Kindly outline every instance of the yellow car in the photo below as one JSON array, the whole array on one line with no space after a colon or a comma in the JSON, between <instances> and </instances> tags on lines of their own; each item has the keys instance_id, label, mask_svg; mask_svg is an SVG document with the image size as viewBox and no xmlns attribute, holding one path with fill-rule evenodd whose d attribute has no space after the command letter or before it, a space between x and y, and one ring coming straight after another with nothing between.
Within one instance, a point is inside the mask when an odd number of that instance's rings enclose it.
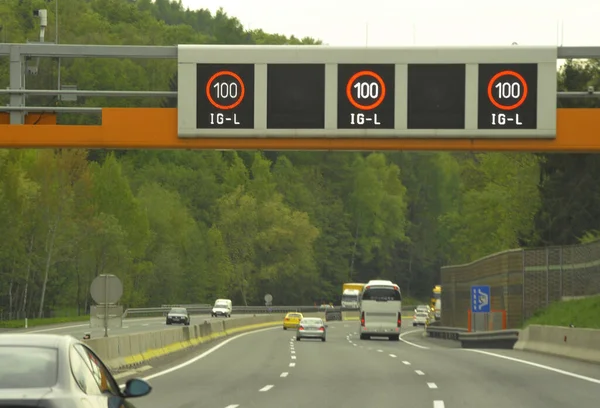
<instances>
[{"instance_id":1,"label":"yellow car","mask_svg":"<svg viewBox=\"0 0 600 408\"><path fill-rule=\"evenodd\" d=\"M302 313L294 312L290 312L286 314L286 315L283 322L283 329L286 330L289 328L297 328L300 322L303 318L303 317Z\"/></svg>"}]
</instances>

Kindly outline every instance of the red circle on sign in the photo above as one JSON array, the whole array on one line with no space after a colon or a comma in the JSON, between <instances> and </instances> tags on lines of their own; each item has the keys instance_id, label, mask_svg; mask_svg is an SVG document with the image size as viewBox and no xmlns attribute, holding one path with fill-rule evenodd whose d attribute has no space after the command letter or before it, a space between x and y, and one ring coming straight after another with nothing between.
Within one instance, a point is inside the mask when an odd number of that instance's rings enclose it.
<instances>
[{"instance_id":1,"label":"red circle on sign","mask_svg":"<svg viewBox=\"0 0 600 408\"><path fill-rule=\"evenodd\" d=\"M241 103L244 98L245 94L245 86L243 81L240 76L235 73L231 71L219 71L212 76L207 82L206 89L206 95L209 102L216 108L222 110L230 110L236 107ZM213 98L210 91L212 85L215 80L222 76L229 76L235 79L240 85L241 91L239 96L235 102L229 105L222 105L216 102Z\"/></svg>"},{"instance_id":2,"label":"red circle on sign","mask_svg":"<svg viewBox=\"0 0 600 408\"><path fill-rule=\"evenodd\" d=\"M364 70L365 71L360 71L354 74L349 80L346 87L346 95L349 102L356 108L360 110L371 110L377 108L383 101L385 97L386 93L386 89L385 84L382 78L376 73L372 71ZM362 76L369 76L375 79L379 84L381 88L381 94L375 102L370 105L362 105L357 102L354 98L352 94L352 87L355 81Z\"/></svg>"},{"instance_id":3,"label":"red circle on sign","mask_svg":"<svg viewBox=\"0 0 600 408\"><path fill-rule=\"evenodd\" d=\"M519 73L512 71L506 70L508 71L502 71L493 76L489 82L487 91L488 95L488 98L493 105L499 109L504 110L513 110L519 107L523 104L527 97L528 93L528 88L527 83L523 77ZM523 87L523 94L519 100L515 104L511 105L503 105L496 101L493 95L493 84L500 78L505 76L513 76L519 80Z\"/></svg>"}]
</instances>

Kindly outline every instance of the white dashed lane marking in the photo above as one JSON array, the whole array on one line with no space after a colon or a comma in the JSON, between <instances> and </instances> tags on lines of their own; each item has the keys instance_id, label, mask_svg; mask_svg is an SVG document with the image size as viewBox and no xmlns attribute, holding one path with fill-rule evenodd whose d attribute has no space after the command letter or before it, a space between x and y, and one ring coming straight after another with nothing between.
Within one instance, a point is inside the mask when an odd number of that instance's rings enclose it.
<instances>
[{"instance_id":1,"label":"white dashed lane marking","mask_svg":"<svg viewBox=\"0 0 600 408\"><path fill-rule=\"evenodd\" d=\"M291 363L290 362L289 367L295 367L296 363Z\"/></svg>"},{"instance_id":2,"label":"white dashed lane marking","mask_svg":"<svg viewBox=\"0 0 600 408\"><path fill-rule=\"evenodd\" d=\"M274 387L274 385L266 385L266 386L262 388L258 391L263 392L264 392L268 391Z\"/></svg>"},{"instance_id":3,"label":"white dashed lane marking","mask_svg":"<svg viewBox=\"0 0 600 408\"><path fill-rule=\"evenodd\" d=\"M436 400L434 401L433 402L433 407L436 408L445 408L444 402L441 400Z\"/></svg>"},{"instance_id":4,"label":"white dashed lane marking","mask_svg":"<svg viewBox=\"0 0 600 408\"><path fill-rule=\"evenodd\" d=\"M393 354L389 354L390 357L394 358L398 357L397 356Z\"/></svg>"},{"instance_id":5,"label":"white dashed lane marking","mask_svg":"<svg viewBox=\"0 0 600 408\"><path fill-rule=\"evenodd\" d=\"M421 376L425 375L425 373L420 370L415 370L416 373Z\"/></svg>"},{"instance_id":6,"label":"white dashed lane marking","mask_svg":"<svg viewBox=\"0 0 600 408\"><path fill-rule=\"evenodd\" d=\"M434 383L427 383L428 387L431 389L436 389L438 388L436 384Z\"/></svg>"},{"instance_id":7,"label":"white dashed lane marking","mask_svg":"<svg viewBox=\"0 0 600 408\"><path fill-rule=\"evenodd\" d=\"M234 405L229 405L226 407L224 408L236 408L240 406L237 404L232 404Z\"/></svg>"},{"instance_id":8,"label":"white dashed lane marking","mask_svg":"<svg viewBox=\"0 0 600 408\"><path fill-rule=\"evenodd\" d=\"M407 365L411 365L411 363L407 361L402 361L403 364Z\"/></svg>"},{"instance_id":9,"label":"white dashed lane marking","mask_svg":"<svg viewBox=\"0 0 600 408\"><path fill-rule=\"evenodd\" d=\"M283 378L284 378L288 376L288 372L284 372L279 376Z\"/></svg>"}]
</instances>

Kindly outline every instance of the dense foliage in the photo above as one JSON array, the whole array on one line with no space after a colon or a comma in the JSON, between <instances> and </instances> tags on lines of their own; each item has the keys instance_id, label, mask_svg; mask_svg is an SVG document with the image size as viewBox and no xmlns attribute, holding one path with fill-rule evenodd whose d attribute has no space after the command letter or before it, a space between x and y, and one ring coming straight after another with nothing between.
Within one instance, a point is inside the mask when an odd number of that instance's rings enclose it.
<instances>
[{"instance_id":1,"label":"dense foliage","mask_svg":"<svg viewBox=\"0 0 600 408\"><path fill-rule=\"evenodd\" d=\"M217 297L230 297L238 304L261 304L264 293L272 293L275 304L305 304L317 301L337 301L343 282L387 277L400 283L405 294L427 296L443 264L461 263L518 245L567 244L600 228L598 188L594 180L598 161L595 156L511 154L430 153L224 152L157 151L5 150L0 153L0 304L4 315L15 313L39 316L50 310L77 308L83 312L90 303L88 287L96 275L110 272L120 277L126 286L122 302L127 306L212 302ZM60 43L173 45L179 43L230 43L247 44L320 43L310 38L301 40L244 29L238 21L222 12L212 15L207 10L189 11L167 0L60 0ZM130 90L168 89L173 83L175 61L145 61L77 59L61 61L61 82L83 89ZM41 0L0 1L0 40L11 43L37 39L39 30L32 10L45 7L50 11L46 41L54 41L54 3ZM560 86L580 90L599 81L597 62L569 63L559 77ZM57 62L41 59L39 75L27 77L29 88L57 88ZM150 106L161 101L88 98L84 103L91 106ZM0 64L0 87L8 86L8 63L5 58ZM28 104L66 103L41 97L29 99ZM73 122L82 118L63 115L60 121Z\"/></svg>"}]
</instances>

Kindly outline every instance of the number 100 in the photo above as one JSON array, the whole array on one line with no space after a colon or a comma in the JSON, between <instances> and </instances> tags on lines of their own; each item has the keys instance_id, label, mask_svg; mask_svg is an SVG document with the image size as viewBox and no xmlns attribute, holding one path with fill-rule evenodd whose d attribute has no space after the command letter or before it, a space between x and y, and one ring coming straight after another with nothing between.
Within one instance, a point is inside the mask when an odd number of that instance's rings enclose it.
<instances>
[{"instance_id":1,"label":"number 100","mask_svg":"<svg viewBox=\"0 0 600 408\"><path fill-rule=\"evenodd\" d=\"M518 82L499 82L493 87L497 89L497 95L498 99L506 99L510 98L517 99L521 97L521 84Z\"/></svg>"}]
</instances>

